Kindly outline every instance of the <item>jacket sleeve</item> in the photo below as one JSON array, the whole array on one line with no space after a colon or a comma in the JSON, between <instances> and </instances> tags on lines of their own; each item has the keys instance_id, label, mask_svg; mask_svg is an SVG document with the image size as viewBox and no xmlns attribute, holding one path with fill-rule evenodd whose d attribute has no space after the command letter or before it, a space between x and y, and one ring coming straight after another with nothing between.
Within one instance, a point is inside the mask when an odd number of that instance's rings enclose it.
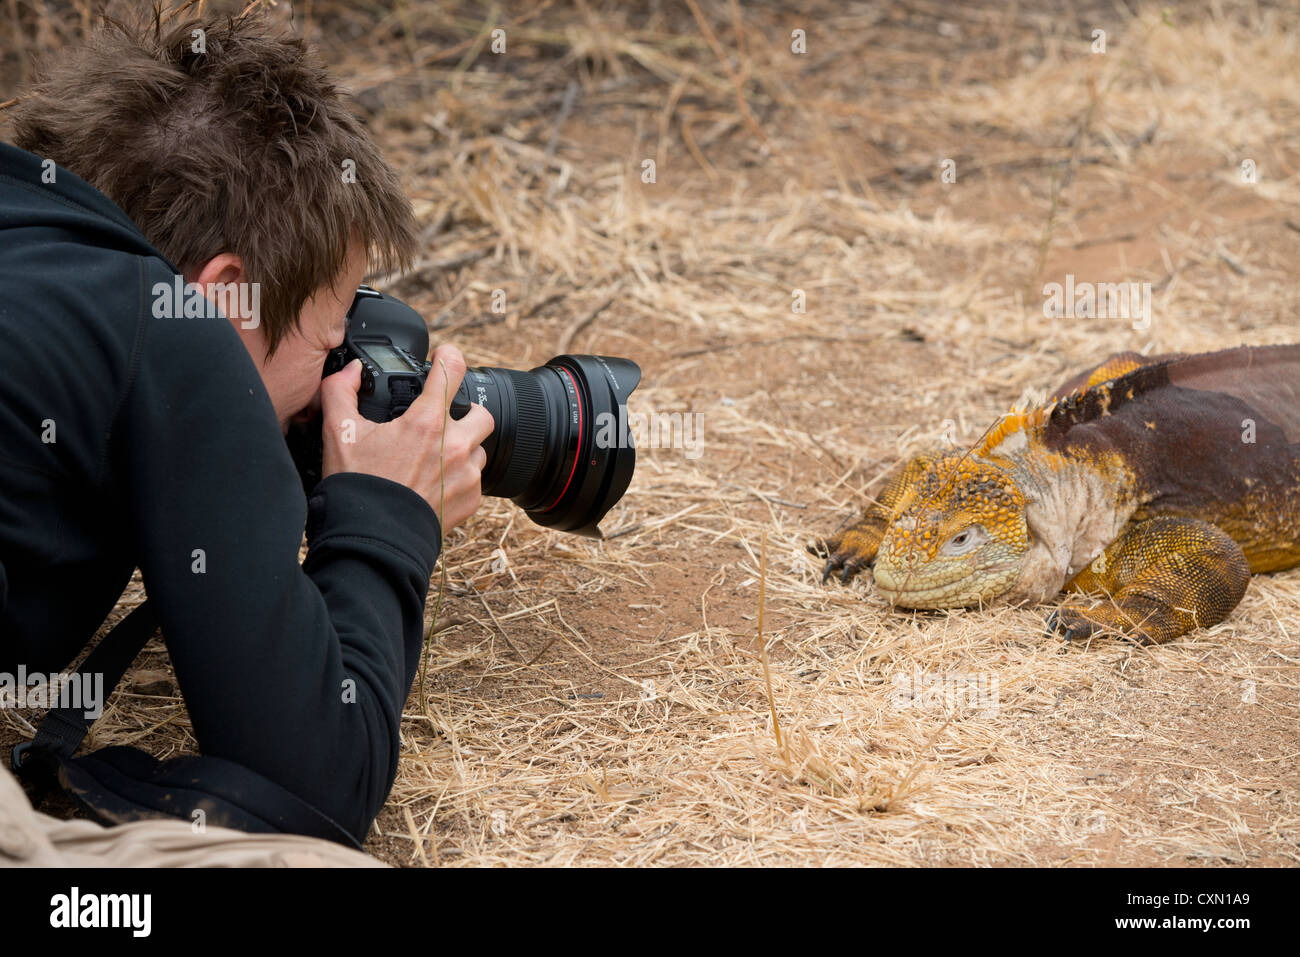
<instances>
[{"instance_id":1,"label":"jacket sleeve","mask_svg":"<svg viewBox=\"0 0 1300 957\"><path fill-rule=\"evenodd\" d=\"M154 319L147 301L133 356L135 372L113 425L114 466L130 477L130 523L148 597L155 606L201 752L246 765L297 794L362 837L390 790L398 766L400 713L417 668L423 635L423 608L441 537L437 517L423 497L398 483L359 473L339 473L323 480L306 496L258 372L229 321L221 318ZM298 555L308 514L308 552L301 566ZM142 268L142 296L148 292L150 268Z\"/></svg>"}]
</instances>

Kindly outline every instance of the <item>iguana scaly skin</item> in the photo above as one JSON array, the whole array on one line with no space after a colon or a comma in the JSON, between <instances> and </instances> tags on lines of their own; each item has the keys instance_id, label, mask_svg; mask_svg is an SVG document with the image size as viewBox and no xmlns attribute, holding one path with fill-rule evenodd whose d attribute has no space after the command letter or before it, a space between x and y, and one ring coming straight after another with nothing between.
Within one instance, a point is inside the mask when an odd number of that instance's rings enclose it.
<instances>
[{"instance_id":1,"label":"iguana scaly skin","mask_svg":"<svg viewBox=\"0 0 1300 957\"><path fill-rule=\"evenodd\" d=\"M1060 387L1045 407L1004 416L971 451L929 451L904 463L887 477L883 490L855 524L829 539L820 551L829 557L823 580L837 572L843 582L870 565L879 591L896 606L921 609L1048 600L1064 589L1108 596L1099 607L1071 600L1052 615L1048 626L1074 639L1105 631L1156 643L1223 621L1244 595L1251 573L1280 570L1300 563L1300 345L1233 348L1213 353L1151 357L1122 353Z\"/></svg>"}]
</instances>

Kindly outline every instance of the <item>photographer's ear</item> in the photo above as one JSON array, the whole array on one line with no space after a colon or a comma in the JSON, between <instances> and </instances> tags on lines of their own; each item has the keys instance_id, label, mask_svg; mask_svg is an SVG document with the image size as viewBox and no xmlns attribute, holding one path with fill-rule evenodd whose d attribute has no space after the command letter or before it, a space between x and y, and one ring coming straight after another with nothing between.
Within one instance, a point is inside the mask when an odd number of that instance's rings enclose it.
<instances>
[{"instance_id":1,"label":"photographer's ear","mask_svg":"<svg viewBox=\"0 0 1300 957\"><path fill-rule=\"evenodd\" d=\"M204 296L230 321L253 356L262 356L265 352L265 343L260 324L258 291L250 281L240 256L232 253L221 253L185 276L186 283L195 283L202 288Z\"/></svg>"}]
</instances>

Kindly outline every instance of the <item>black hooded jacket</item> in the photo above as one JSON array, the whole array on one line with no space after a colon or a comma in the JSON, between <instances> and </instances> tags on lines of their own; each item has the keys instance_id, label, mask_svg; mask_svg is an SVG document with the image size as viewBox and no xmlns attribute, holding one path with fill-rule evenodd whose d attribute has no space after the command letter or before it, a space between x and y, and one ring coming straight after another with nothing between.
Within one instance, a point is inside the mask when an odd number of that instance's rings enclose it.
<instances>
[{"instance_id":1,"label":"black hooded jacket","mask_svg":"<svg viewBox=\"0 0 1300 957\"><path fill-rule=\"evenodd\" d=\"M363 834L388 795L398 766L400 713L418 665L426 594L440 544L438 518L422 497L398 483L359 473L333 474L305 495L264 385L232 324L224 318L154 318L154 286L173 282L177 272L113 202L74 174L0 142L0 671L55 672L67 666L93 636L138 567L160 623L200 750L244 765L292 791L358 835ZM298 562L305 525L309 551Z\"/></svg>"}]
</instances>

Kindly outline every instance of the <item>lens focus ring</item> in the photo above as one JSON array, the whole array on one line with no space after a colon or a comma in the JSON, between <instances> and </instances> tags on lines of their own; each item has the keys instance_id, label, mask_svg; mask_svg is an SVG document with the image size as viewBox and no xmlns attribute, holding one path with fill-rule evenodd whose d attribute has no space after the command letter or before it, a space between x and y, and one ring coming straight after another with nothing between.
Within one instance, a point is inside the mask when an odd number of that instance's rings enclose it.
<instances>
[{"instance_id":1,"label":"lens focus ring","mask_svg":"<svg viewBox=\"0 0 1300 957\"><path fill-rule=\"evenodd\" d=\"M513 497L524 491L535 477L543 459L547 437L547 422L546 401L534 373L512 370L498 370L507 376L514 388L516 417L513 447L510 460L500 481L493 491L494 496Z\"/></svg>"}]
</instances>

